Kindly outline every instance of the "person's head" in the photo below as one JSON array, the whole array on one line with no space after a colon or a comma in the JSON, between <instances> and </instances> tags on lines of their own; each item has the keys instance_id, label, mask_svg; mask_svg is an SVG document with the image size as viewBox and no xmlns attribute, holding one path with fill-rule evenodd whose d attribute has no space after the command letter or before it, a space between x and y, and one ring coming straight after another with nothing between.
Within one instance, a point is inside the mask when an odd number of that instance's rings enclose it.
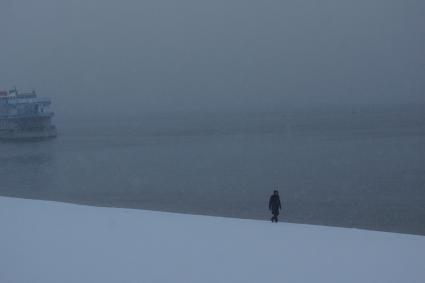
<instances>
[{"instance_id":1,"label":"person's head","mask_svg":"<svg viewBox=\"0 0 425 283\"><path fill-rule=\"evenodd\" d=\"M276 195L278 195L278 191L276 190L274 190L273 194Z\"/></svg>"}]
</instances>

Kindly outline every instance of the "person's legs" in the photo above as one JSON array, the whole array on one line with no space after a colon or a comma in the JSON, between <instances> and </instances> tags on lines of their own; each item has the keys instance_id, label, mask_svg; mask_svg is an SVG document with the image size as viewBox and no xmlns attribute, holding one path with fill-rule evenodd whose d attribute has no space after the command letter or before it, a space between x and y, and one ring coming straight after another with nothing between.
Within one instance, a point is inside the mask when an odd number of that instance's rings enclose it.
<instances>
[{"instance_id":1,"label":"person's legs","mask_svg":"<svg viewBox=\"0 0 425 283\"><path fill-rule=\"evenodd\" d=\"M278 218L277 217L279 213L277 210L273 209L272 211L273 217L271 218L272 222L278 222Z\"/></svg>"},{"instance_id":2,"label":"person's legs","mask_svg":"<svg viewBox=\"0 0 425 283\"><path fill-rule=\"evenodd\" d=\"M274 222L276 222L277 224L278 220L278 213L274 212L273 215Z\"/></svg>"}]
</instances>

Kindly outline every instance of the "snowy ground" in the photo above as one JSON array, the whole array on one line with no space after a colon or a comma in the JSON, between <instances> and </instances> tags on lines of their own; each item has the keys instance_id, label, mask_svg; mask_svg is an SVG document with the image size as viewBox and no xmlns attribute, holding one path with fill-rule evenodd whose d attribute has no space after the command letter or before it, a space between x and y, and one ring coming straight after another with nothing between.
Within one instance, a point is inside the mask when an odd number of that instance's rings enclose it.
<instances>
[{"instance_id":1,"label":"snowy ground","mask_svg":"<svg viewBox=\"0 0 425 283\"><path fill-rule=\"evenodd\" d=\"M19 282L102 282L180 282L184 283L197 282L356 282L410 282L425 283L425 237L409 235L283 223L275 224L265 221L245 220L175 214L125 209L101 208L43 201L28 200L0 197L0 282L8 283Z\"/></svg>"}]
</instances>

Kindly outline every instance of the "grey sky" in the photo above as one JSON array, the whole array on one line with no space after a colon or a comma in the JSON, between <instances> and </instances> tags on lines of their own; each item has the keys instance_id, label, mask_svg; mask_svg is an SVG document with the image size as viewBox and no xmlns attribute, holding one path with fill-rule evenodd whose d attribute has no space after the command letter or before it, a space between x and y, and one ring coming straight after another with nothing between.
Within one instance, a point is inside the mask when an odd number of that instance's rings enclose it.
<instances>
[{"instance_id":1,"label":"grey sky","mask_svg":"<svg viewBox=\"0 0 425 283\"><path fill-rule=\"evenodd\" d=\"M266 108L288 105L359 103L423 102L425 98L425 2L408 0L371 0L349 1L345 0L233 1L197 1L75 0L0 0L0 88L18 87L33 88L55 99L57 108L65 115L72 116L80 100L86 97L88 104L78 108L81 113L89 113L91 109L107 113L112 110L122 113L135 113L139 111L160 111L247 108Z\"/></svg>"}]
</instances>

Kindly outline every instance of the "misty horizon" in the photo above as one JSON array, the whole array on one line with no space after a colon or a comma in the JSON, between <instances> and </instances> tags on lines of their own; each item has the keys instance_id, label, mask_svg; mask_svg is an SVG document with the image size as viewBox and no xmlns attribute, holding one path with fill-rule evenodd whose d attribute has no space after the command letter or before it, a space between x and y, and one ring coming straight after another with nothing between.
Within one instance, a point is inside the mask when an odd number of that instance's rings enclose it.
<instances>
[{"instance_id":1,"label":"misty horizon","mask_svg":"<svg viewBox=\"0 0 425 283\"><path fill-rule=\"evenodd\" d=\"M143 1L104 1L2 0L0 4L0 37L3 43L0 54L0 88L36 89L39 95L51 97L61 119L72 121L75 117L137 115L141 113L249 111L270 111L334 105L384 105L425 103L424 93L425 19L422 14L425 4L418 1L310 1L263 2L249 1Z\"/></svg>"}]
</instances>

